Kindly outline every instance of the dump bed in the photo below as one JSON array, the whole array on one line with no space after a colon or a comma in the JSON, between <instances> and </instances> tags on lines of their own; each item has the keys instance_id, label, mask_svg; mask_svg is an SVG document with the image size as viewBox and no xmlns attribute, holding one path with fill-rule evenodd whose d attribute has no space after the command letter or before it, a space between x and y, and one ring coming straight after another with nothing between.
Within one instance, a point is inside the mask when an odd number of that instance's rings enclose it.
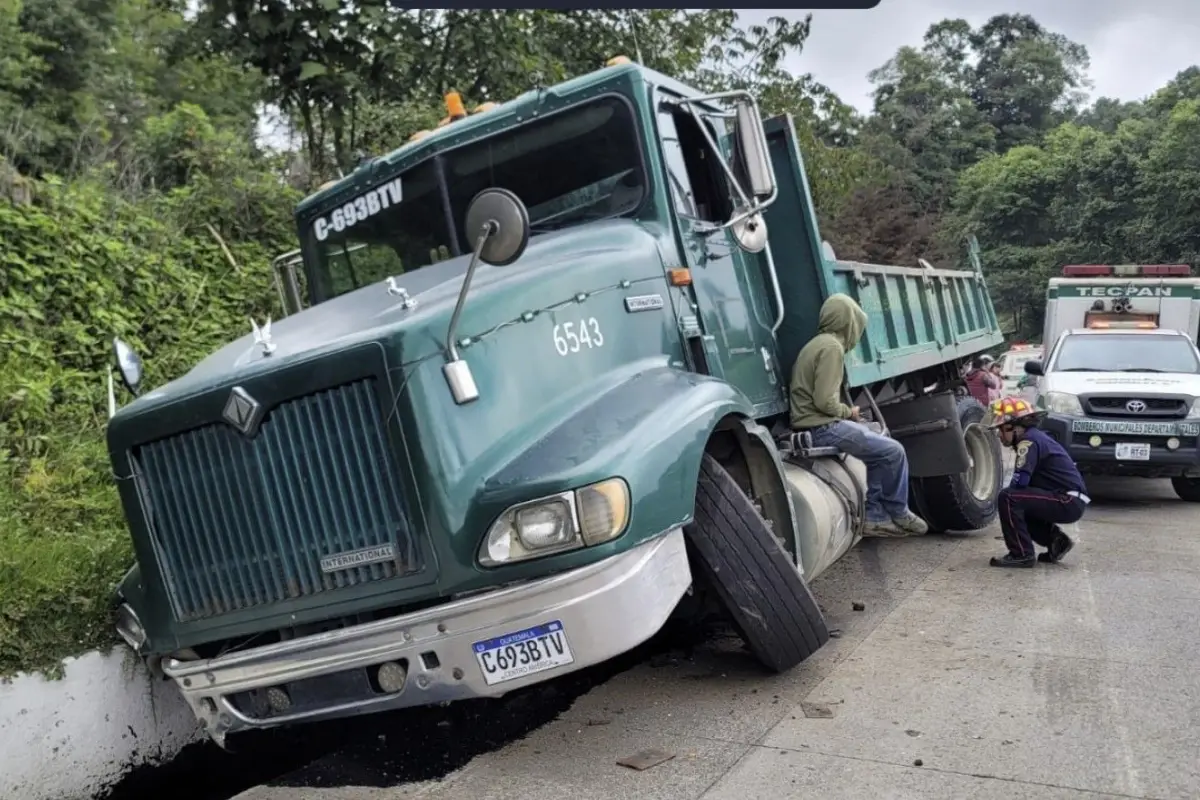
<instances>
[{"instance_id":1,"label":"dump bed","mask_svg":"<svg viewBox=\"0 0 1200 800\"><path fill-rule=\"evenodd\" d=\"M931 365L982 352L1002 343L1003 339L981 272L890 266L825 260L830 291L848 294L857 300L868 316L867 333L847 362L852 385L858 386L915 371Z\"/></svg>"},{"instance_id":2,"label":"dump bed","mask_svg":"<svg viewBox=\"0 0 1200 800\"><path fill-rule=\"evenodd\" d=\"M856 299L869 316L868 329L859 345L846 361L852 386L865 385L979 353L1000 345L1004 341L981 269L978 247L972 239L967 271L936 269L920 265L904 266L875 265L832 259L821 245L819 230L791 117L769 119L765 126L779 189L778 199L764 214L785 308L784 321L779 330L780 356L788 364L815 333L820 303L832 293L842 292Z\"/></svg>"}]
</instances>

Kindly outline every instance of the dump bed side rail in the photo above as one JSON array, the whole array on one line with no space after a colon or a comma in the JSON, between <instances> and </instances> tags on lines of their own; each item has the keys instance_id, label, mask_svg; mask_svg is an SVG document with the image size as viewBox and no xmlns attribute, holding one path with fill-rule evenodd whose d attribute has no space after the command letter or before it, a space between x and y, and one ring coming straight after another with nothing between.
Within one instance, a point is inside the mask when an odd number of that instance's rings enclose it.
<instances>
[{"instance_id":1,"label":"dump bed side rail","mask_svg":"<svg viewBox=\"0 0 1200 800\"><path fill-rule=\"evenodd\" d=\"M859 386L895 377L982 352L1001 344L1004 339L981 271L977 268L970 271L868 264L858 262L825 260L829 291L844 293L854 298L868 314L867 330L858 346L847 359L850 384ZM977 253L972 249L972 263L978 265Z\"/></svg>"}]
</instances>

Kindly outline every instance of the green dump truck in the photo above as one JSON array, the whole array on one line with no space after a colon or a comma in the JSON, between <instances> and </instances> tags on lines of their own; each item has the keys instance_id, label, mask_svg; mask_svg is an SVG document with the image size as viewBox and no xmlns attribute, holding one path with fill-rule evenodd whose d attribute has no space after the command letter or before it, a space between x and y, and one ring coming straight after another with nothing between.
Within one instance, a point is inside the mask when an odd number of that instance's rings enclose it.
<instances>
[{"instance_id":1,"label":"green dump truck","mask_svg":"<svg viewBox=\"0 0 1200 800\"><path fill-rule=\"evenodd\" d=\"M753 97L741 92L706 96L668 77L627 61L453 120L323 188L295 209L300 248L274 264L285 317L257 324L177 380L148 391L139 387L141 358L118 339L117 371L137 398L118 409L110 384L109 448L137 559L116 597L119 634L159 674L175 682L207 732L220 744L231 732L506 693L613 657L652 637L670 617L707 600L725 612L765 668L787 670L820 648L830 635L807 584L854 545L862 534L865 473L862 463L786 430L789 365L814 332L822 299L838 291L854 296L869 315L869 330L845 362L852 400L908 449L914 506L934 530L976 530L992 521L1002 473L998 442L980 426L986 410L960 392L963 362L1003 340L974 249L965 271L838 262L821 240L791 119L762 120Z\"/></svg>"}]
</instances>

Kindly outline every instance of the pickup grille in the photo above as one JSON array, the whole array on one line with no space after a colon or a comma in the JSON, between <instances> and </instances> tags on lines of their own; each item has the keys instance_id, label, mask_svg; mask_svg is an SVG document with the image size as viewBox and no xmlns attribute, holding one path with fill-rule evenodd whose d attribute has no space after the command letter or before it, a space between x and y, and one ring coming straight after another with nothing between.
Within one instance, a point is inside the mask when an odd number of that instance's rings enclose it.
<instances>
[{"instance_id":1,"label":"pickup grille","mask_svg":"<svg viewBox=\"0 0 1200 800\"><path fill-rule=\"evenodd\" d=\"M195 620L418 572L425 566L404 514L398 472L373 389L374 379L365 379L284 403L267 414L256 437L247 439L226 423L215 423L138 447L133 454L148 521L175 615L179 621ZM395 550L391 560L323 572L320 560L329 555L390 546Z\"/></svg>"},{"instance_id":2,"label":"pickup grille","mask_svg":"<svg viewBox=\"0 0 1200 800\"><path fill-rule=\"evenodd\" d=\"M1172 418L1184 418L1191 405L1182 400L1171 398L1100 397L1088 397L1086 406L1088 413L1099 416L1148 418L1149 417ZM1140 411L1130 411L1126 405L1134 400L1145 404L1144 409Z\"/></svg>"}]
</instances>

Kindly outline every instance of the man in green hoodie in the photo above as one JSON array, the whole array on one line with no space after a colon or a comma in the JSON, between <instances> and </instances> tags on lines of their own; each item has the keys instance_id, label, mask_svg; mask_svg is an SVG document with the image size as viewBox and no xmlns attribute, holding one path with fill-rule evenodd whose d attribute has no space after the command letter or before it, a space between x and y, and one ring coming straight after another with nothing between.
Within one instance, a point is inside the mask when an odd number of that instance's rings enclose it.
<instances>
[{"instance_id":1,"label":"man in green hoodie","mask_svg":"<svg viewBox=\"0 0 1200 800\"><path fill-rule=\"evenodd\" d=\"M852 298L844 294L832 294L820 309L818 334L800 351L793 368L790 385L790 406L791 428L811 433L814 447L833 447L864 462L867 468L866 524L864 535L890 537L923 535L928 529L926 523L909 509L907 503L909 483L907 458L903 446L893 439L876 433L860 422L860 409L842 402L841 397L845 368L845 355L856 347L865 330L867 315Z\"/></svg>"}]
</instances>

